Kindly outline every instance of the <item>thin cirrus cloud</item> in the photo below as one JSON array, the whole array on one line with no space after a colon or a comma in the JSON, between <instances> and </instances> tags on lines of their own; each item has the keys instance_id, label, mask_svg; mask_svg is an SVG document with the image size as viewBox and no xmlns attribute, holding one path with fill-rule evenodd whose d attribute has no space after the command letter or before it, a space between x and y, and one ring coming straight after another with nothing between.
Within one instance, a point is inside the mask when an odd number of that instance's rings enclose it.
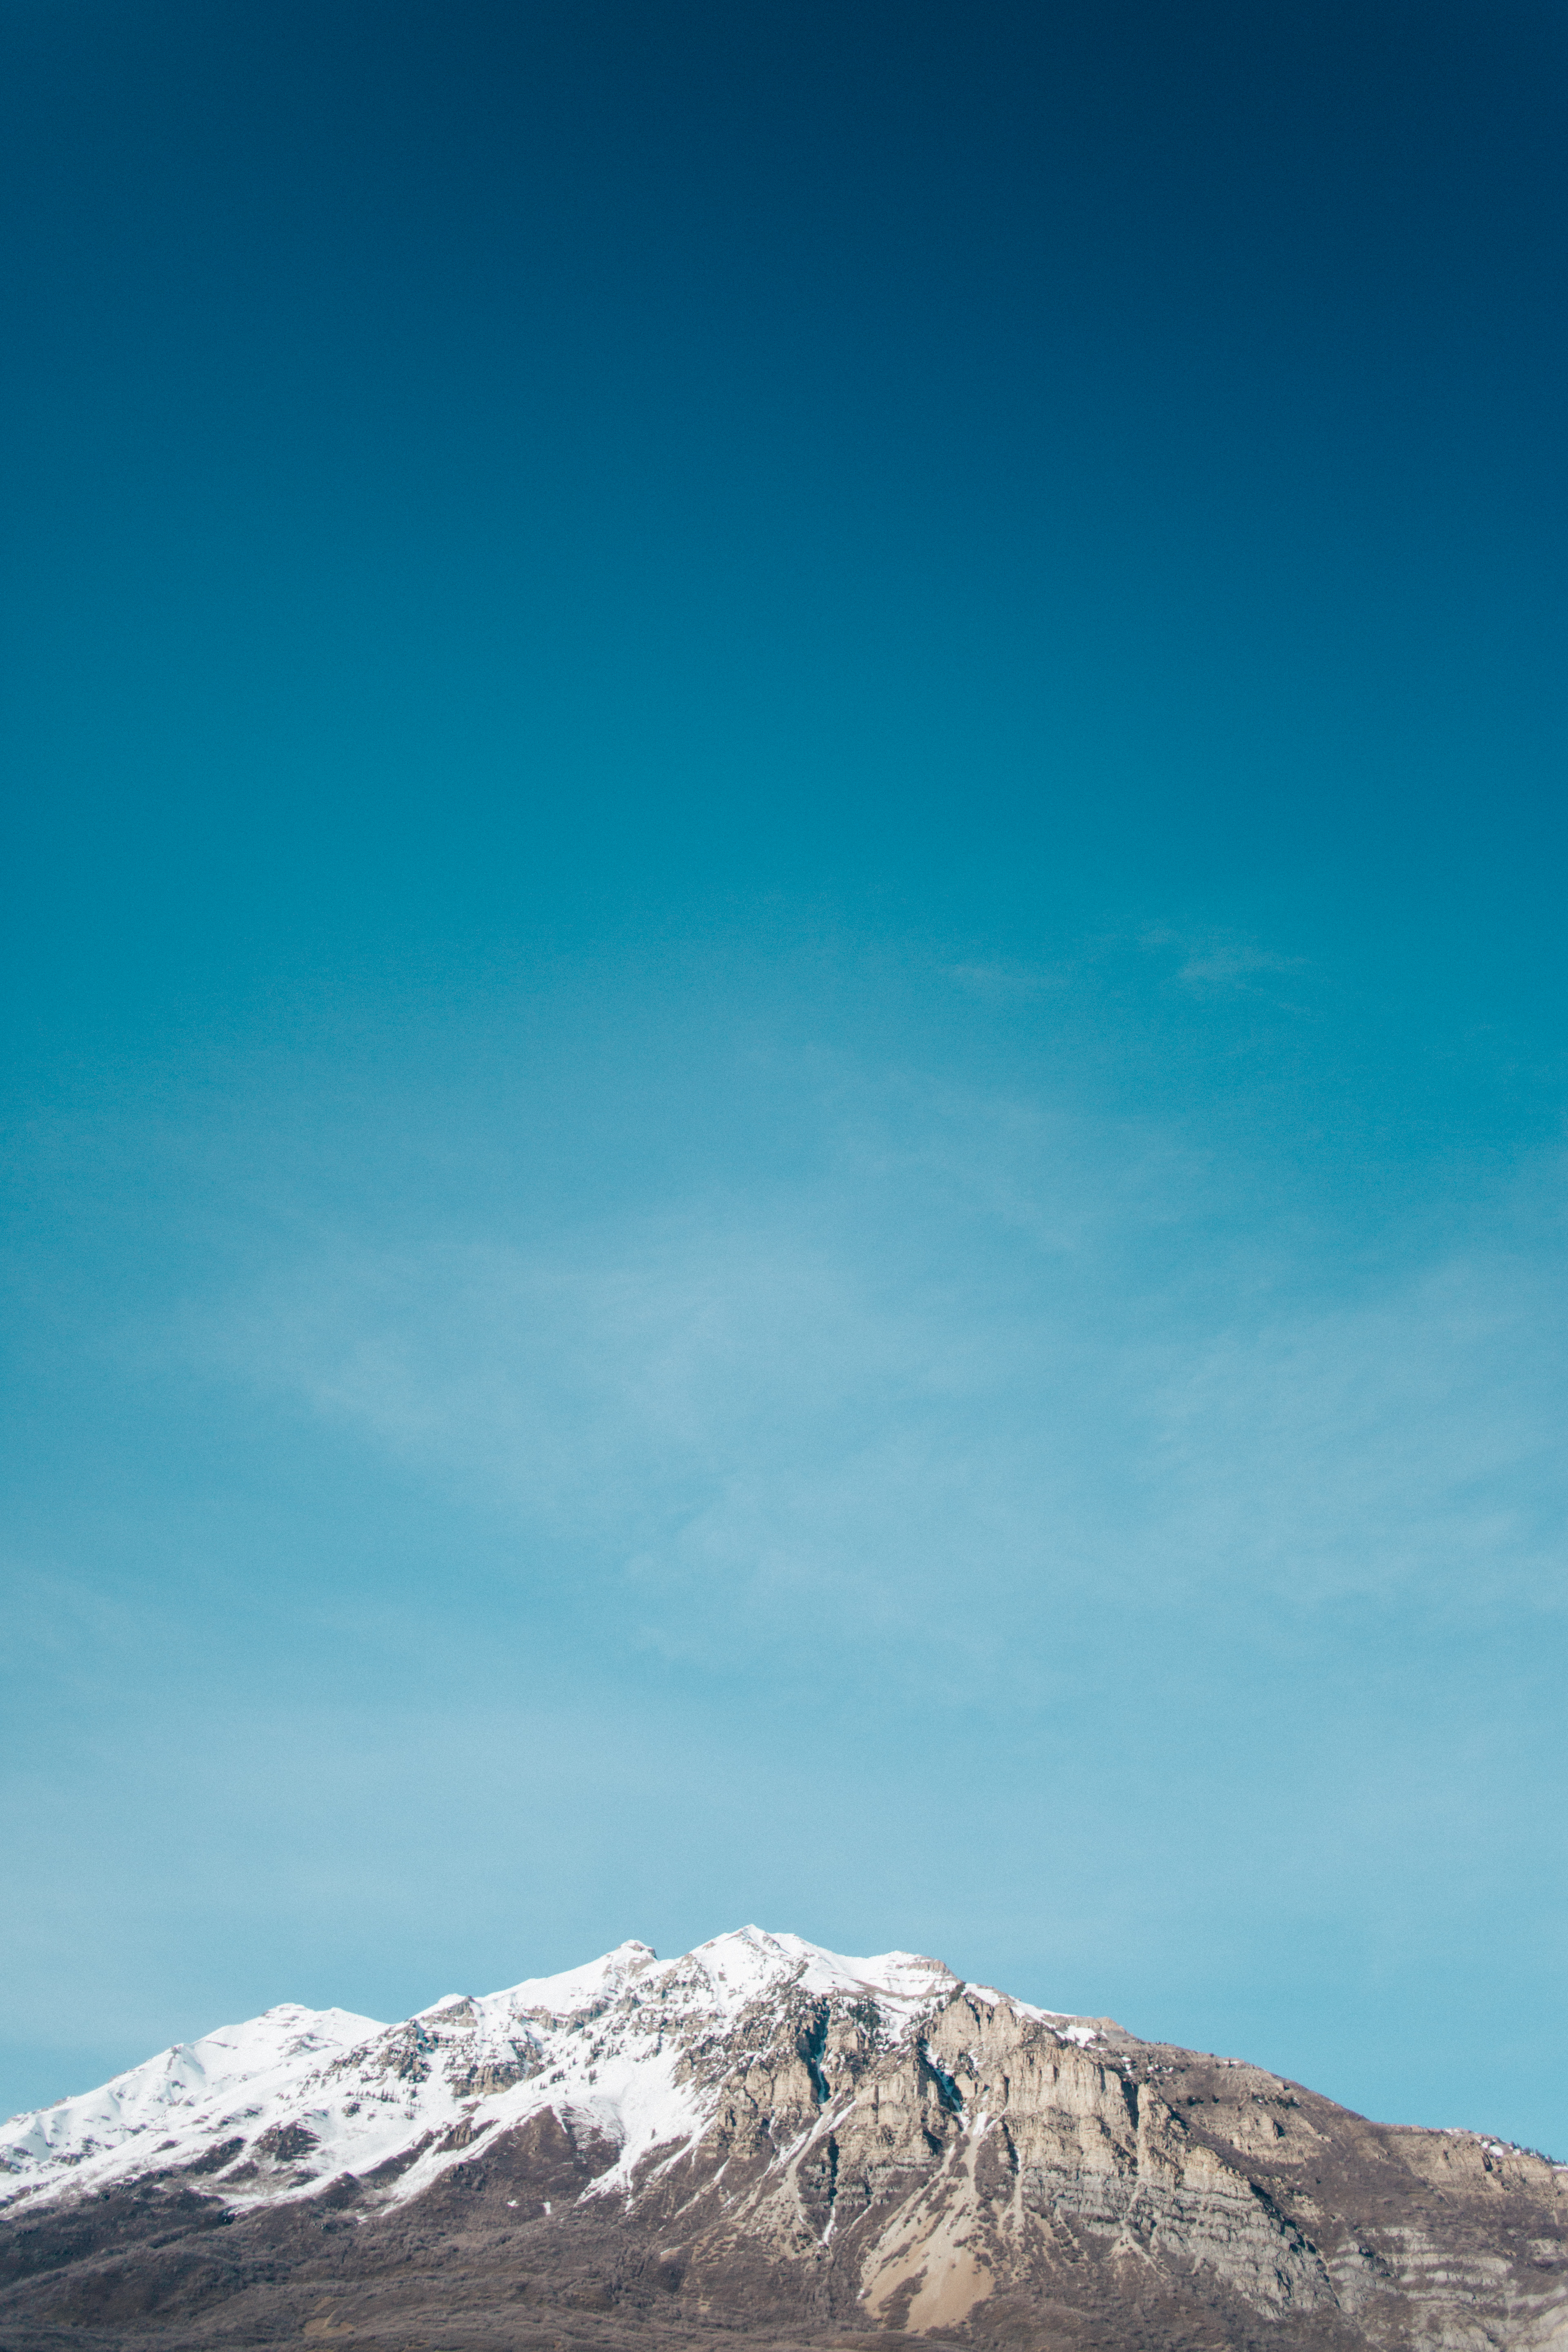
<instances>
[{"instance_id":1,"label":"thin cirrus cloud","mask_svg":"<svg viewBox=\"0 0 1568 2352\"><path fill-rule=\"evenodd\" d=\"M918 1647L942 1595L964 1597L941 1680L996 1672L1022 1696L1047 1627L1090 1626L1124 1608L1224 1607L1236 1593L1292 1612L1369 1595L1441 1612L1551 1602L1562 1517L1550 1402L1563 1374L1560 1253L1522 1210L1507 1231L1449 1239L1376 1276L1286 1261L1216 1214L1214 1177L1156 1131L1026 1116L1016 1104L932 1098L906 1117L895 1147L882 1131L843 1138L828 1169L794 1187L603 1218L545 1247L505 1233L429 1231L416 1244L342 1234L258 1283L200 1341L211 1368L289 1400L437 1487L479 1498L540 1543L568 1546L587 1572L584 1607L614 1608L618 1640L721 1668L789 1643L804 1608L846 1638Z\"/></svg>"},{"instance_id":2,"label":"thin cirrus cloud","mask_svg":"<svg viewBox=\"0 0 1568 2352\"><path fill-rule=\"evenodd\" d=\"M1072 960L1042 964L996 961L956 962L942 966L945 978L965 996L995 1008L1017 1007L1071 989L1098 969L1102 971L1131 952L1168 965L1170 981L1195 998L1215 1000L1264 993L1278 1002L1278 983L1289 974L1297 998L1315 980L1308 957L1282 951L1239 934L1155 924L1129 936L1111 933L1082 943Z\"/></svg>"},{"instance_id":3,"label":"thin cirrus cloud","mask_svg":"<svg viewBox=\"0 0 1568 2352\"><path fill-rule=\"evenodd\" d=\"M1174 951L1178 959L1173 976L1178 984L1198 995L1220 996L1252 992L1288 974L1300 976L1308 973L1308 960L1301 956L1284 953L1250 940L1227 934L1191 933L1165 927L1154 927L1142 933L1140 944L1150 953Z\"/></svg>"}]
</instances>

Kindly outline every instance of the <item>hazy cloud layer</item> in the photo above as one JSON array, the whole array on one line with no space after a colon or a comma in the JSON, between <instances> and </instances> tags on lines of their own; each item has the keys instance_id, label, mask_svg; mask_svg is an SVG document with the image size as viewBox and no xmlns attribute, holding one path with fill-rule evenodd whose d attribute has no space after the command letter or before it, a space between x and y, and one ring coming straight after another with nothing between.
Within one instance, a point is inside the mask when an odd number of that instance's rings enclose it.
<instances>
[{"instance_id":1,"label":"hazy cloud layer","mask_svg":"<svg viewBox=\"0 0 1568 2352\"><path fill-rule=\"evenodd\" d=\"M1028 1685L1044 1630L1133 1608L1227 1607L1237 1594L1294 1614L1359 1595L1445 1614L1557 1606L1563 1506L1552 1406L1563 1373L1562 1256L1517 1209L1505 1234L1469 1235L1368 1270L1283 1260L1219 1218L1214 1179L1158 1134L1050 1119L1003 1102L902 1103L900 1128L843 1134L827 1173L764 1202L708 1196L679 1211L594 1223L550 1249L434 1230L417 1248L345 1233L270 1275L202 1345L237 1376L289 1395L435 1480L475 1492L587 1561L627 1639L719 1664L791 1639L804 1609L831 1635L915 1645L948 1600L942 1681L976 1672Z\"/></svg>"}]
</instances>

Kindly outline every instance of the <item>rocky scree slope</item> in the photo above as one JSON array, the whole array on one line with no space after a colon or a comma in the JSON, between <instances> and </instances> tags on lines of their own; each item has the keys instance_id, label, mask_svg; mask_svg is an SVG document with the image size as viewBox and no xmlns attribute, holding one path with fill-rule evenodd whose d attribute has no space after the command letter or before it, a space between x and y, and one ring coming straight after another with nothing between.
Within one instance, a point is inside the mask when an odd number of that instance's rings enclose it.
<instances>
[{"instance_id":1,"label":"rocky scree slope","mask_svg":"<svg viewBox=\"0 0 1568 2352\"><path fill-rule=\"evenodd\" d=\"M239 2345L298 2338L391 2347L618 2346L736 2331L770 2343L862 2342L905 2334L1026 2347L1424 2347L1435 2352L1568 2352L1568 2168L1478 2135L1376 2126L1257 2067L1138 2040L1110 2021L1058 2015L958 1979L939 1962L900 1953L857 1960L748 1927L667 1964L634 1942L582 1969L482 1998L452 1996L401 2024L289 2007L168 2052L97 2091L12 2121L0 2131L0 2342L8 2347Z\"/></svg>"}]
</instances>

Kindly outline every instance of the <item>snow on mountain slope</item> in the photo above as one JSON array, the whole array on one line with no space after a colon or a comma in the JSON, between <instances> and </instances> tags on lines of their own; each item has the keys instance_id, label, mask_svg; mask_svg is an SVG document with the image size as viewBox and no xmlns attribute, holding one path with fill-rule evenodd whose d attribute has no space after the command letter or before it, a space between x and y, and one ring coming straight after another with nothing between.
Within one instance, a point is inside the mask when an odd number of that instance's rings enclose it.
<instances>
[{"instance_id":1,"label":"snow on mountain slope","mask_svg":"<svg viewBox=\"0 0 1568 2352\"><path fill-rule=\"evenodd\" d=\"M909 2039L958 1982L941 1963L900 1952L857 1959L748 1927L662 1965L649 1947L631 1941L585 1966L479 1998L452 1994L400 2024L287 2005L165 2052L100 2088L0 2126L0 2207L161 2172L195 2175L235 2205L306 2193L342 2172L383 2180L390 2199L414 2197L482 2132L520 2124L549 2106L611 2143L620 2155L597 2189L622 2187L650 2149L689 2142L714 2112L721 2082L754 2006L772 2013L793 1995L856 2000L887 2047Z\"/></svg>"},{"instance_id":2,"label":"snow on mountain slope","mask_svg":"<svg viewBox=\"0 0 1568 2352\"><path fill-rule=\"evenodd\" d=\"M9 2169L76 2166L133 2147L139 2162L153 2148L176 2148L189 2135L192 2117L224 2112L230 2105L254 2115L286 2105L310 2075L382 2029L376 2021L336 2009L320 2011L285 2003L255 2019L175 2046L93 2091L9 2120L0 2145L0 2160Z\"/></svg>"}]
</instances>

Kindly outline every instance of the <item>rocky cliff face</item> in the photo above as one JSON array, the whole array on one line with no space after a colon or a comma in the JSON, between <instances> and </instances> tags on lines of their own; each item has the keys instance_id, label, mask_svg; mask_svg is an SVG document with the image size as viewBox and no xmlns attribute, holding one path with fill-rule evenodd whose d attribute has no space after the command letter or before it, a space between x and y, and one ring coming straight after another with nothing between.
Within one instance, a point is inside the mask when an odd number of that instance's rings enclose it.
<instances>
[{"instance_id":1,"label":"rocky cliff face","mask_svg":"<svg viewBox=\"0 0 1568 2352\"><path fill-rule=\"evenodd\" d=\"M7 2347L253 2344L292 2336L372 2347L606 2345L737 2332L771 2343L869 2342L899 2336L1034 2347L1293 2345L1568 2352L1568 2168L1472 2135L1378 2126L1255 2067L1138 2041L1110 2022L1045 2013L907 1954L852 1961L749 1928L668 1964L632 1944L585 1969L483 1999L455 1998L393 2028L336 2011L283 2011L171 2053L91 2095L12 2122L0 2139L0 2338Z\"/></svg>"}]
</instances>

